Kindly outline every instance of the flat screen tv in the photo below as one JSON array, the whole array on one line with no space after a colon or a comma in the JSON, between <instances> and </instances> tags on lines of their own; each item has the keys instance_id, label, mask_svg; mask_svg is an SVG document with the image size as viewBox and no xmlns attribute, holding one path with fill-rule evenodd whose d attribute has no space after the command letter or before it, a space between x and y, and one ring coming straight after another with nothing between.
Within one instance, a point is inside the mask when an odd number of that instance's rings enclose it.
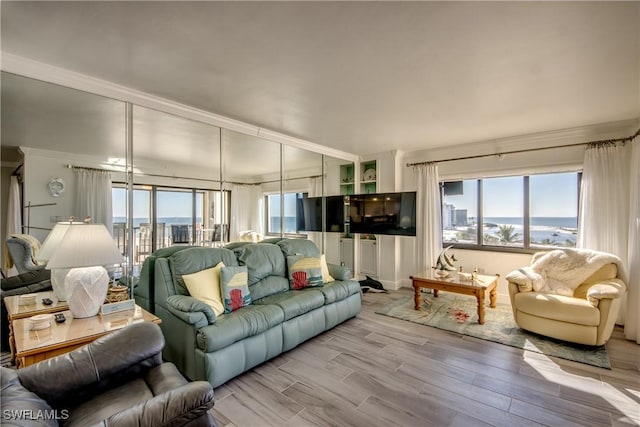
<instances>
[{"instance_id":1,"label":"flat screen tv","mask_svg":"<svg viewBox=\"0 0 640 427\"><path fill-rule=\"evenodd\" d=\"M296 202L296 227L297 231L314 231L319 232L323 231L322 226L322 203L323 197L299 197ZM326 232L344 232L344 201L343 196L325 196L325 204Z\"/></svg>"},{"instance_id":2,"label":"flat screen tv","mask_svg":"<svg viewBox=\"0 0 640 427\"><path fill-rule=\"evenodd\" d=\"M416 236L416 192L398 192L394 193L363 194L350 196L349 216L350 232L354 233L369 234L398 235Z\"/></svg>"}]
</instances>

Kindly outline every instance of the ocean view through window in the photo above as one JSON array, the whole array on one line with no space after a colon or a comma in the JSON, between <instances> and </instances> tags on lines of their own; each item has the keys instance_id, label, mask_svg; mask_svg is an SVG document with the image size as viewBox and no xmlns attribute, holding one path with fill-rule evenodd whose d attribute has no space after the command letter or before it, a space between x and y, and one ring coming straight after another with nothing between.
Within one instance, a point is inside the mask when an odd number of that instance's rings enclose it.
<instances>
[{"instance_id":1,"label":"ocean view through window","mask_svg":"<svg viewBox=\"0 0 640 427\"><path fill-rule=\"evenodd\" d=\"M266 210L267 220L267 234L272 235L280 234L281 230L281 199L280 194L270 194L265 196L267 208ZM296 203L297 198L306 196L306 193L283 193L284 201L284 214L282 217L284 227L283 234L299 234L297 230Z\"/></svg>"},{"instance_id":2,"label":"ocean view through window","mask_svg":"<svg viewBox=\"0 0 640 427\"><path fill-rule=\"evenodd\" d=\"M577 172L476 179L443 183L442 204L443 243L463 247L505 247L527 249L540 249L556 247L575 247L577 236L578 201L580 176ZM447 191L453 187L456 191Z\"/></svg>"}]
</instances>

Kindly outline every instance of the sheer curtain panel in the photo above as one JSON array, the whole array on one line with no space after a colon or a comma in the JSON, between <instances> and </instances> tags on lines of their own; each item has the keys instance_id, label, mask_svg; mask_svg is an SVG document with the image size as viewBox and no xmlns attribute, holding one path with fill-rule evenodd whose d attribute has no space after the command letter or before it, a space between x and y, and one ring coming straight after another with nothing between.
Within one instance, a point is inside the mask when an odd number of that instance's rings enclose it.
<instances>
[{"instance_id":1,"label":"sheer curtain panel","mask_svg":"<svg viewBox=\"0 0 640 427\"><path fill-rule=\"evenodd\" d=\"M254 231L264 236L263 215L263 195L260 185L251 185L233 184L231 188L231 192L230 215L231 219L230 224L230 241L238 240L239 232L249 230Z\"/></svg>"},{"instance_id":2,"label":"sheer curtain panel","mask_svg":"<svg viewBox=\"0 0 640 427\"><path fill-rule=\"evenodd\" d=\"M8 199L6 215L6 235L7 237L13 234L18 234L22 233L22 218L21 214L22 204L20 190L20 185L17 176L13 175L10 179L9 195ZM8 276L12 276L17 274L16 267L12 267L4 273ZM3 250L3 257L7 255Z\"/></svg>"},{"instance_id":3,"label":"sheer curtain panel","mask_svg":"<svg viewBox=\"0 0 640 427\"><path fill-rule=\"evenodd\" d=\"M597 143L589 146L585 152L584 164L580 198L578 247L606 252L616 255L622 260L625 270L619 273L621 278L627 283L629 237L630 157L630 144L619 145L611 143ZM622 301L622 305L616 323L625 324L626 296Z\"/></svg>"},{"instance_id":4,"label":"sheer curtain panel","mask_svg":"<svg viewBox=\"0 0 640 427\"><path fill-rule=\"evenodd\" d=\"M629 223L628 268L628 284L627 305L624 334L626 338L634 341L640 344L640 136L636 136L630 145L631 158L630 175L629 202Z\"/></svg>"},{"instance_id":5,"label":"sheer curtain panel","mask_svg":"<svg viewBox=\"0 0 640 427\"><path fill-rule=\"evenodd\" d=\"M87 216L91 217L91 222L95 224L104 224L108 231L112 232L113 221L112 214L112 186L111 173L108 171L75 168L74 171L77 178L76 201L76 211L78 220L83 221Z\"/></svg>"},{"instance_id":6,"label":"sheer curtain panel","mask_svg":"<svg viewBox=\"0 0 640 427\"><path fill-rule=\"evenodd\" d=\"M427 164L414 166L414 172L417 186L417 220L416 255L415 266L418 271L424 271L430 269L435 263L436 258L442 249L441 208L440 191L438 175L438 169L436 164L431 163Z\"/></svg>"}]
</instances>

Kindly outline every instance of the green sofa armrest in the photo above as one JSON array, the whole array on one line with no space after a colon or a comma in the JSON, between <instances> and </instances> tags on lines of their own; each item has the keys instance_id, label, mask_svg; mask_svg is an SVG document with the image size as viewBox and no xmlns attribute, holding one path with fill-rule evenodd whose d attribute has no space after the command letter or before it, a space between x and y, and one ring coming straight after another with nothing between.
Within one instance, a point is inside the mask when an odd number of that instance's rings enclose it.
<instances>
[{"instance_id":1,"label":"green sofa armrest","mask_svg":"<svg viewBox=\"0 0 640 427\"><path fill-rule=\"evenodd\" d=\"M334 264L328 263L327 265L330 275L336 280L344 281L351 280L352 277L350 268L345 266L341 266Z\"/></svg>"},{"instance_id":2,"label":"green sofa armrest","mask_svg":"<svg viewBox=\"0 0 640 427\"><path fill-rule=\"evenodd\" d=\"M194 325L198 328L215 323L216 315L210 306L199 300L190 296L182 295L172 295L167 298L167 307L170 312L185 322Z\"/></svg>"}]
</instances>

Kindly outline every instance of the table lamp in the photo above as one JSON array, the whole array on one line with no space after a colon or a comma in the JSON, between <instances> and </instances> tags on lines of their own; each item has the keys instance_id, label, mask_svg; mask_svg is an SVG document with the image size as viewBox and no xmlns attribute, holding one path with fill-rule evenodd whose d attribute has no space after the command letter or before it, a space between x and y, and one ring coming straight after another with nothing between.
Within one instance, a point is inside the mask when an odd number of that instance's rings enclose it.
<instances>
[{"instance_id":1,"label":"table lamp","mask_svg":"<svg viewBox=\"0 0 640 427\"><path fill-rule=\"evenodd\" d=\"M48 235L37 254L36 258L38 262L47 263L58 249L59 246L65 234L71 226L79 225L83 225L83 222L74 222L71 218L69 221L56 223L54 227ZM64 280L69 270L68 268L51 269L51 282L54 293L58 301L66 301L66 296L64 284Z\"/></svg>"},{"instance_id":2,"label":"table lamp","mask_svg":"<svg viewBox=\"0 0 640 427\"><path fill-rule=\"evenodd\" d=\"M97 314L107 295L109 280L108 274L104 266L123 263L124 259L117 247L111 235L103 224L86 224L77 226L69 227L56 251L49 261L46 269L71 268L65 279L65 290L70 311L74 318L83 318L93 316Z\"/></svg>"}]
</instances>

